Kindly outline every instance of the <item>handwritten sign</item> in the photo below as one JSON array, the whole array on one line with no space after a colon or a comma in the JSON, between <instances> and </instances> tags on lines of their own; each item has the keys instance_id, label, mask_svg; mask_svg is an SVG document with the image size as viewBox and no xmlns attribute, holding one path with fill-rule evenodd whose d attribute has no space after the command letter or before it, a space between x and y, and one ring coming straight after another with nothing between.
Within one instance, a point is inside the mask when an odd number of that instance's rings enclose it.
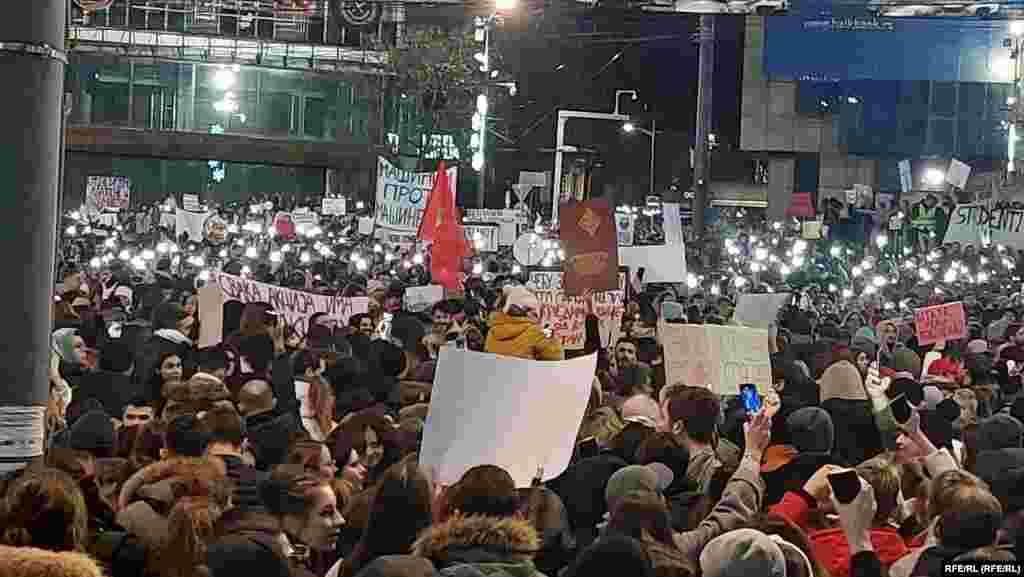
<instances>
[{"instance_id":1,"label":"handwritten sign","mask_svg":"<svg viewBox=\"0 0 1024 577\"><path fill-rule=\"evenodd\" d=\"M302 336L306 334L309 318L317 313L325 313L334 318L341 324L347 324L352 315L367 312L369 299L365 297L354 297L350 298L315 294L276 286L218 272L211 272L207 287L217 287L221 296L218 300L216 291L208 291L200 295L200 310L203 319L200 339L201 343L207 343L216 336L214 343L219 342L223 324L209 323L206 313L202 310L204 306L215 309L228 301L239 301L243 303L258 302L268 302L283 318L286 324Z\"/></svg>"},{"instance_id":2,"label":"handwritten sign","mask_svg":"<svg viewBox=\"0 0 1024 577\"><path fill-rule=\"evenodd\" d=\"M983 203L959 204L950 218L944 242L948 243L957 242L963 244L981 245L986 242L1007 245L1024 250L1024 210L1009 208L998 208L994 205Z\"/></svg>"},{"instance_id":3,"label":"handwritten sign","mask_svg":"<svg viewBox=\"0 0 1024 577\"><path fill-rule=\"evenodd\" d=\"M961 339L967 337L967 325L965 312L962 302L945 304L915 309L914 314L914 322L919 344L926 345L941 341L948 341Z\"/></svg>"},{"instance_id":4,"label":"handwritten sign","mask_svg":"<svg viewBox=\"0 0 1024 577\"><path fill-rule=\"evenodd\" d=\"M127 209L130 201L130 181L129 177L113 176L88 176L86 190L86 206L97 211Z\"/></svg>"},{"instance_id":5,"label":"handwritten sign","mask_svg":"<svg viewBox=\"0 0 1024 577\"><path fill-rule=\"evenodd\" d=\"M376 197L375 217L377 228L414 235L417 231L433 184L434 172L415 172L403 170L393 165L384 158L378 158L378 175ZM457 181L457 169L453 167L448 169L449 182L454 195Z\"/></svg>"},{"instance_id":6,"label":"handwritten sign","mask_svg":"<svg viewBox=\"0 0 1024 577\"><path fill-rule=\"evenodd\" d=\"M770 334L767 330L728 326L671 324L661 323L658 328L660 340L663 344L667 384L680 382L693 386L706 386L714 392L723 395L738 395L740 384L755 383L763 396L771 389Z\"/></svg>"},{"instance_id":7,"label":"handwritten sign","mask_svg":"<svg viewBox=\"0 0 1024 577\"><path fill-rule=\"evenodd\" d=\"M496 252L499 247L500 228L495 225L463 225L465 237L471 246L480 252Z\"/></svg>"},{"instance_id":8,"label":"handwritten sign","mask_svg":"<svg viewBox=\"0 0 1024 577\"><path fill-rule=\"evenodd\" d=\"M560 341L564 349L571 350L583 349L585 342L585 321L587 313L587 303L583 298L571 296L564 293L562 286L563 273L559 271L532 271L527 286L531 288L540 303L540 325L551 329L554 337ZM626 274L619 272L619 290L592 293L590 298L594 313L597 317L602 346L608 346L616 341L620 333L621 318L625 309L625 290Z\"/></svg>"}]
</instances>

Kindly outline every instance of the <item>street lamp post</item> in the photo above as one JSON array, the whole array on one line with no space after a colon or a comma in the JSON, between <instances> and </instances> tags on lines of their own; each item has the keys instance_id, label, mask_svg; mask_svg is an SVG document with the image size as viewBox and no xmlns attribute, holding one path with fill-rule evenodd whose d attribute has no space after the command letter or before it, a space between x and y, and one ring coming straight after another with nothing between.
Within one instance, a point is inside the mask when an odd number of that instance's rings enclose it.
<instances>
[{"instance_id":1,"label":"street lamp post","mask_svg":"<svg viewBox=\"0 0 1024 577\"><path fill-rule=\"evenodd\" d=\"M651 141L650 152L649 175L650 179L650 196L655 195L655 154L656 132L656 120L652 118L652 122L651 131L638 127L633 122L627 122L623 124L623 130L628 133L640 132L650 137Z\"/></svg>"},{"instance_id":2,"label":"street lamp post","mask_svg":"<svg viewBox=\"0 0 1024 577\"><path fill-rule=\"evenodd\" d=\"M629 121L629 116L613 113L605 113L571 110L559 110L557 115L555 157L555 162L552 187L552 226L557 226L558 218L558 211L561 195L561 177L564 152L575 152L578 148L564 145L565 131L565 124L569 118L582 118L596 120L605 120L621 122Z\"/></svg>"}]
</instances>

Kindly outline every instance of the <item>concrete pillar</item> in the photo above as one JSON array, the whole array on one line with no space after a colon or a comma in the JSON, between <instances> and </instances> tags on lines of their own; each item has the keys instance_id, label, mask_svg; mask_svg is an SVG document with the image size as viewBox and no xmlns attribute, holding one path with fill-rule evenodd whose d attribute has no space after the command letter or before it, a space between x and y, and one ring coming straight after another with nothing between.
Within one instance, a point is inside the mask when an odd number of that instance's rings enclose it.
<instances>
[{"instance_id":1,"label":"concrete pillar","mask_svg":"<svg viewBox=\"0 0 1024 577\"><path fill-rule=\"evenodd\" d=\"M771 221L784 219L786 210L790 207L795 184L795 158L773 158L769 161L768 172L768 200L767 218Z\"/></svg>"},{"instance_id":2,"label":"concrete pillar","mask_svg":"<svg viewBox=\"0 0 1024 577\"><path fill-rule=\"evenodd\" d=\"M8 89L0 97L0 165L6 189L0 196L0 253L6 255L4 266L9 282L4 283L3 300L8 305L0 308L0 324L8 333L0 352L0 474L20 469L30 460L42 455L44 447L44 413L48 395L48 369L57 213L57 201L64 67L65 0L35 0L9 3L0 24L0 63Z\"/></svg>"}]
</instances>

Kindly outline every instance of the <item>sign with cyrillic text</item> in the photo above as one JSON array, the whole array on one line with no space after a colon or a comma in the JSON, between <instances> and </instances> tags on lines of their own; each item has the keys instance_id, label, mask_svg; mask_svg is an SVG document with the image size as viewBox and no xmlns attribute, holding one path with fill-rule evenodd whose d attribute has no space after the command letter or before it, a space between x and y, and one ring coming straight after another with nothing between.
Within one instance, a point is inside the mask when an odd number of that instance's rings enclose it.
<instances>
[{"instance_id":1,"label":"sign with cyrillic text","mask_svg":"<svg viewBox=\"0 0 1024 577\"><path fill-rule=\"evenodd\" d=\"M376 227L387 231L414 235L417 231L431 190L433 186L434 172L413 172L400 169L383 158L378 158L378 172L375 213ZM457 168L453 167L448 169L449 182L454 195L456 191Z\"/></svg>"},{"instance_id":2,"label":"sign with cyrillic text","mask_svg":"<svg viewBox=\"0 0 1024 577\"><path fill-rule=\"evenodd\" d=\"M927 345L942 341L949 341L961 339L967 337L967 325L965 312L962 302L945 304L915 309L914 314L914 323L919 345Z\"/></svg>"}]
</instances>

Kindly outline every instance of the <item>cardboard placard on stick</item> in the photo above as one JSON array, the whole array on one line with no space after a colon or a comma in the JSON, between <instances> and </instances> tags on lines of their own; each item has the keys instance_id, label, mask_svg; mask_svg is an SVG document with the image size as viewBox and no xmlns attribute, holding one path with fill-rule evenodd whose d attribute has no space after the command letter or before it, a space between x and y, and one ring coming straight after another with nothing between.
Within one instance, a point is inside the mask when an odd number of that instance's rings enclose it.
<instances>
[{"instance_id":1,"label":"cardboard placard on stick","mask_svg":"<svg viewBox=\"0 0 1024 577\"><path fill-rule=\"evenodd\" d=\"M766 330L731 326L674 324L660 323L658 327L659 338L664 348L664 359L666 374L666 383L671 384L680 382L693 386L705 386L717 394L726 395L738 395L740 384L755 383L762 396L771 390L770 332Z\"/></svg>"},{"instance_id":2,"label":"cardboard placard on stick","mask_svg":"<svg viewBox=\"0 0 1024 577\"><path fill-rule=\"evenodd\" d=\"M942 341L950 341L965 338L968 330L963 302L957 302L914 309L914 323L919 345L927 345Z\"/></svg>"}]
</instances>

